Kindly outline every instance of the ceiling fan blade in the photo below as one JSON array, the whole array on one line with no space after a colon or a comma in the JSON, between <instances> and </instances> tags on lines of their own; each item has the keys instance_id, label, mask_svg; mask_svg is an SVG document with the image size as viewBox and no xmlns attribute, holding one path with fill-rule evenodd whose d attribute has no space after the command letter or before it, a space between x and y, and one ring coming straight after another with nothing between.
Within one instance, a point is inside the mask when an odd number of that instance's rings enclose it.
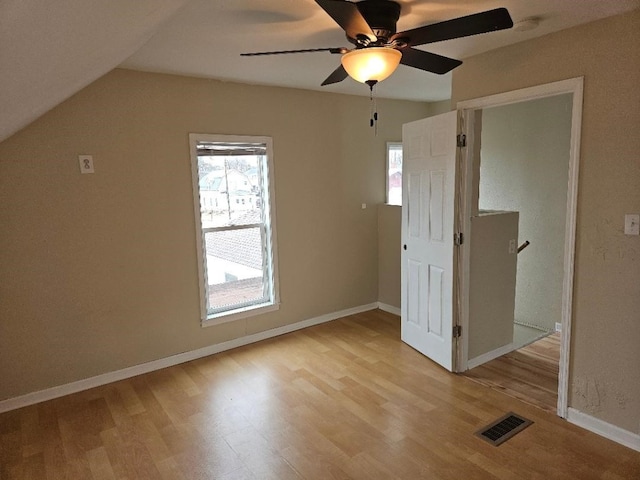
<instances>
[{"instance_id":1,"label":"ceiling fan blade","mask_svg":"<svg viewBox=\"0 0 640 480\"><path fill-rule=\"evenodd\" d=\"M401 64L413 67L422 70L438 74L444 74L452 70L463 63L462 61L427 52L409 47L407 47L401 50L402 53Z\"/></svg>"},{"instance_id":2,"label":"ceiling fan blade","mask_svg":"<svg viewBox=\"0 0 640 480\"><path fill-rule=\"evenodd\" d=\"M358 9L355 3L343 0L315 0L317 4L343 28L349 38L355 39L360 35L364 35L370 38L371 42L378 39Z\"/></svg>"},{"instance_id":3,"label":"ceiling fan blade","mask_svg":"<svg viewBox=\"0 0 640 480\"><path fill-rule=\"evenodd\" d=\"M507 8L498 8L495 9L450 20L424 26L398 33L392 36L391 40L402 39L406 41L410 46L414 46L490 32L510 28L514 25Z\"/></svg>"},{"instance_id":4,"label":"ceiling fan blade","mask_svg":"<svg viewBox=\"0 0 640 480\"><path fill-rule=\"evenodd\" d=\"M348 52L348 48L340 47L338 48L327 48L305 49L278 51L253 52L249 53L241 53L240 56L258 56L271 55L286 54L301 53L318 52L322 52L327 51L333 54L343 54Z\"/></svg>"},{"instance_id":5,"label":"ceiling fan blade","mask_svg":"<svg viewBox=\"0 0 640 480\"><path fill-rule=\"evenodd\" d=\"M348 77L348 74L341 64L337 69L332 72L322 83L321 86L323 86L331 84L338 83L342 81Z\"/></svg>"}]
</instances>

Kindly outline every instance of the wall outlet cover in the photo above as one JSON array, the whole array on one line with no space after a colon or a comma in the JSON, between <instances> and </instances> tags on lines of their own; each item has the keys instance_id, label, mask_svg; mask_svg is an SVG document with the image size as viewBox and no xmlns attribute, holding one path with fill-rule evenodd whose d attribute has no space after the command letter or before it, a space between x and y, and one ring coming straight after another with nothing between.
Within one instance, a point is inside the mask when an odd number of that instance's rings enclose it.
<instances>
[{"instance_id":1,"label":"wall outlet cover","mask_svg":"<svg viewBox=\"0 0 640 480\"><path fill-rule=\"evenodd\" d=\"M94 170L93 158L92 155L78 155L80 170L82 174L91 174L95 173Z\"/></svg>"},{"instance_id":2,"label":"wall outlet cover","mask_svg":"<svg viewBox=\"0 0 640 480\"><path fill-rule=\"evenodd\" d=\"M640 214L625 214L625 222L624 233L627 235L640 235Z\"/></svg>"}]
</instances>

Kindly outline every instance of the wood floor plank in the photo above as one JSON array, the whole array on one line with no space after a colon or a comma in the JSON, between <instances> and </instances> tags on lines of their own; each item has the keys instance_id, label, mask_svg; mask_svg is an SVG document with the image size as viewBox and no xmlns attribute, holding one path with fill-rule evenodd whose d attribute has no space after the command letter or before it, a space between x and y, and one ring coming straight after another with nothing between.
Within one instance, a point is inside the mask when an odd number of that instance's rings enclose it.
<instances>
[{"instance_id":1,"label":"wood floor plank","mask_svg":"<svg viewBox=\"0 0 640 480\"><path fill-rule=\"evenodd\" d=\"M640 454L575 426L542 409L460 375L451 374L400 341L399 317L374 310L94 389L0 415L0 479L87 479L238 480L365 479L494 480L543 479L548 480L581 479L615 480L640 478ZM496 383L500 370L527 377L530 390L536 377L539 391L547 395L557 370L558 339L551 338L500 366L487 368L486 383ZM476 430L509 411L516 411L535 423L497 448L473 436Z\"/></svg>"},{"instance_id":2,"label":"wood floor plank","mask_svg":"<svg viewBox=\"0 0 640 480\"><path fill-rule=\"evenodd\" d=\"M553 413L557 411L558 389L558 378L560 351L560 333L554 333L518 350L509 353L466 372L465 376L481 384Z\"/></svg>"},{"instance_id":3,"label":"wood floor plank","mask_svg":"<svg viewBox=\"0 0 640 480\"><path fill-rule=\"evenodd\" d=\"M103 446L87 452L87 454L89 465L92 475L95 480L115 480L116 478L112 468L112 466L105 448Z\"/></svg>"}]
</instances>

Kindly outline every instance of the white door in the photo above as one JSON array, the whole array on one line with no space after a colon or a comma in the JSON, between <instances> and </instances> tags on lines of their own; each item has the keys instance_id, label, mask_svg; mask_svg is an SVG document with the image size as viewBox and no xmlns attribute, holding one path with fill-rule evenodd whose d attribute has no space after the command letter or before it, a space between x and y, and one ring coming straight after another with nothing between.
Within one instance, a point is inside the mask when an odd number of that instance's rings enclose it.
<instances>
[{"instance_id":1,"label":"white door","mask_svg":"<svg viewBox=\"0 0 640 480\"><path fill-rule=\"evenodd\" d=\"M453 311L455 182L456 170L456 126L457 112L454 111L403 125L403 173L401 311L401 338L406 343L449 370L453 371Z\"/></svg>"}]
</instances>

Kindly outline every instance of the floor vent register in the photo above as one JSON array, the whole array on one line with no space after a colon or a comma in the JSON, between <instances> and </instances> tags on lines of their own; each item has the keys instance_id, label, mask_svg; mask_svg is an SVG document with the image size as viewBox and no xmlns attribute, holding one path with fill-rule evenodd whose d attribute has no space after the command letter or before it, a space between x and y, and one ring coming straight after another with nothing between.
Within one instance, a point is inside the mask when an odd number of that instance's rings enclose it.
<instances>
[{"instance_id":1,"label":"floor vent register","mask_svg":"<svg viewBox=\"0 0 640 480\"><path fill-rule=\"evenodd\" d=\"M496 447L523 430L534 422L512 412L510 412L497 420L477 431L475 435L490 443Z\"/></svg>"}]
</instances>

